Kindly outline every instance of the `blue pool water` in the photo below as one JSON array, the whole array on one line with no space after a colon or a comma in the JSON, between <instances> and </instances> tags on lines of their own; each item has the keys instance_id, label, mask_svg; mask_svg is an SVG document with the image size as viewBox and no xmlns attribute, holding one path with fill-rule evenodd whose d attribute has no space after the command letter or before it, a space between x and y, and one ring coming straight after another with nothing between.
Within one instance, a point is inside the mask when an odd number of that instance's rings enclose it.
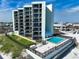
<instances>
[{"instance_id":1,"label":"blue pool water","mask_svg":"<svg viewBox=\"0 0 79 59\"><path fill-rule=\"evenodd\" d=\"M50 42L55 43L56 43L56 44L61 42L65 39L64 38L58 37L53 37L47 40Z\"/></svg>"}]
</instances>

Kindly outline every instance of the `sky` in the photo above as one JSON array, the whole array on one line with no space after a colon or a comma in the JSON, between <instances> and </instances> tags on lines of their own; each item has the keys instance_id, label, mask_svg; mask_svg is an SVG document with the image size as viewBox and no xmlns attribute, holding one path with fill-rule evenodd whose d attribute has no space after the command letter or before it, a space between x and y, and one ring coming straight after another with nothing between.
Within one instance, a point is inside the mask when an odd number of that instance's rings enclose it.
<instances>
[{"instance_id":1,"label":"sky","mask_svg":"<svg viewBox=\"0 0 79 59\"><path fill-rule=\"evenodd\" d=\"M79 22L79 0L45 0L46 2L51 3L53 4L54 12L53 11L54 15L54 21L57 22ZM28 4L32 2L33 1L39 1L37 0L0 0L0 22L3 21L4 22L8 22L12 21L12 10L16 10L15 9L23 7L25 4Z\"/></svg>"}]
</instances>

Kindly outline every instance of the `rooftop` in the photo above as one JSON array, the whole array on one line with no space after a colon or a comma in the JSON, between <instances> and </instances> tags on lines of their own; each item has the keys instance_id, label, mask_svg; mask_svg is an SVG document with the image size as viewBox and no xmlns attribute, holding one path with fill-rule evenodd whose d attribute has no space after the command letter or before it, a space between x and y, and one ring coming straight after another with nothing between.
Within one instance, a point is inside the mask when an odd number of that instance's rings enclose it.
<instances>
[{"instance_id":1,"label":"rooftop","mask_svg":"<svg viewBox=\"0 0 79 59\"><path fill-rule=\"evenodd\" d=\"M57 45L56 44L50 43L50 42L46 44L41 46L41 47L36 48L35 50L43 54L44 53L53 48Z\"/></svg>"}]
</instances>

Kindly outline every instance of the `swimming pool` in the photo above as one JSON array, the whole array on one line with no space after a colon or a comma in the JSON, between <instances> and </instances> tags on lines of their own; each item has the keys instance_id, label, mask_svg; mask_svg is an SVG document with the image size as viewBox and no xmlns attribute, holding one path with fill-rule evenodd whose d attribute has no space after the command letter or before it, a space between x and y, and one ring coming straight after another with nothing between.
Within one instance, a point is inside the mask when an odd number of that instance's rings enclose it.
<instances>
[{"instance_id":1,"label":"swimming pool","mask_svg":"<svg viewBox=\"0 0 79 59\"><path fill-rule=\"evenodd\" d=\"M48 40L48 41L53 43L57 44L63 41L64 39L65 38L57 37L53 37L49 39Z\"/></svg>"}]
</instances>

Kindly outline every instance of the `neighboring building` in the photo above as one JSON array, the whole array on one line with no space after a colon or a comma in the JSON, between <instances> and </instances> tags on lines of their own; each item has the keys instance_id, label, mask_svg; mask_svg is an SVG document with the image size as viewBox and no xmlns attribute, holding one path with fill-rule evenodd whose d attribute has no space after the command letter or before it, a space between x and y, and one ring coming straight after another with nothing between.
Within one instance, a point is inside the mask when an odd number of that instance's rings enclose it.
<instances>
[{"instance_id":1,"label":"neighboring building","mask_svg":"<svg viewBox=\"0 0 79 59\"><path fill-rule=\"evenodd\" d=\"M13 31L13 26L12 22L0 22L0 33L11 32Z\"/></svg>"},{"instance_id":2,"label":"neighboring building","mask_svg":"<svg viewBox=\"0 0 79 59\"><path fill-rule=\"evenodd\" d=\"M66 26L64 24L58 23L54 23L53 28L54 26L54 34L60 34L61 29L62 30L66 30Z\"/></svg>"},{"instance_id":3,"label":"neighboring building","mask_svg":"<svg viewBox=\"0 0 79 59\"><path fill-rule=\"evenodd\" d=\"M73 27L74 29L79 30L79 23L73 23Z\"/></svg>"},{"instance_id":4,"label":"neighboring building","mask_svg":"<svg viewBox=\"0 0 79 59\"><path fill-rule=\"evenodd\" d=\"M64 31L66 26L60 23L55 23L54 25L54 29L57 30L62 30L63 29Z\"/></svg>"},{"instance_id":5,"label":"neighboring building","mask_svg":"<svg viewBox=\"0 0 79 59\"><path fill-rule=\"evenodd\" d=\"M14 10L13 13L13 26L14 32L18 32L19 35L22 35L27 37L31 37L33 39L38 40L36 39L41 39L45 40L45 38L53 35L53 26L52 28L53 22L53 11L52 4L48 4L44 1L39 2L41 1L37 2L33 2L29 5L26 5L22 8L18 8L18 10Z\"/></svg>"},{"instance_id":6,"label":"neighboring building","mask_svg":"<svg viewBox=\"0 0 79 59\"><path fill-rule=\"evenodd\" d=\"M64 24L58 23L54 23L54 30L58 30L62 31L60 30L67 31L78 30L79 28L79 23L62 23Z\"/></svg>"}]
</instances>

